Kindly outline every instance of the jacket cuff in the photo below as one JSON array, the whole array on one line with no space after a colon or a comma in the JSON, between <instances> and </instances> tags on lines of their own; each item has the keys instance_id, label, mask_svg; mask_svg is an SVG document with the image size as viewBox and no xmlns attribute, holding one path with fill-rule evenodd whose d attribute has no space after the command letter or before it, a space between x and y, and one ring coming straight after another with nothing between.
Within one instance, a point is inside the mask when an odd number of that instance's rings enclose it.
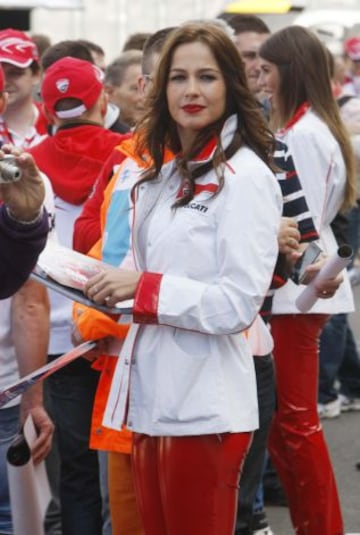
<instances>
[{"instance_id":1,"label":"jacket cuff","mask_svg":"<svg viewBox=\"0 0 360 535\"><path fill-rule=\"evenodd\" d=\"M145 272L142 275L138 283L134 299L133 315L133 319L135 323L158 324L158 306L160 287L162 278L162 274Z\"/></svg>"}]
</instances>

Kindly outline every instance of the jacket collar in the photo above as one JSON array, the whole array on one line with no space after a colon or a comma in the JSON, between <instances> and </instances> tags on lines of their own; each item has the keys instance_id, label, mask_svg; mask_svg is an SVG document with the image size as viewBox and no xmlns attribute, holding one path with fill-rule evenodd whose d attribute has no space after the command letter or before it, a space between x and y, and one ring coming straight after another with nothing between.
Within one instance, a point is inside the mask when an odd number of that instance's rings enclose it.
<instances>
[{"instance_id":1,"label":"jacket collar","mask_svg":"<svg viewBox=\"0 0 360 535\"><path fill-rule=\"evenodd\" d=\"M233 115L229 116L225 122L220 135L220 141L223 149L226 149L230 144L233 138L238 124L237 115ZM201 164L205 163L212 159L219 141L217 137L213 137L203 148L200 152L190 163Z\"/></svg>"}]
</instances>

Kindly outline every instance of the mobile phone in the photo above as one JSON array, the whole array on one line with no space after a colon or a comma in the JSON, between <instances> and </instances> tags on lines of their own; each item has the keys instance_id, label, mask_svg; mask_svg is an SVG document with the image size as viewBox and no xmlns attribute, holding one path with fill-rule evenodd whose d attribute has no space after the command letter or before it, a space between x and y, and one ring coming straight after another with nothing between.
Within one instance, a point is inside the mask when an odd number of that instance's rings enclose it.
<instances>
[{"instance_id":1,"label":"mobile phone","mask_svg":"<svg viewBox=\"0 0 360 535\"><path fill-rule=\"evenodd\" d=\"M301 256L296 262L294 266L291 278L296 284L301 284L304 282L306 275L306 268L310 265L314 263L318 258L322 252L322 250L315 242L311 242L305 250Z\"/></svg>"}]
</instances>

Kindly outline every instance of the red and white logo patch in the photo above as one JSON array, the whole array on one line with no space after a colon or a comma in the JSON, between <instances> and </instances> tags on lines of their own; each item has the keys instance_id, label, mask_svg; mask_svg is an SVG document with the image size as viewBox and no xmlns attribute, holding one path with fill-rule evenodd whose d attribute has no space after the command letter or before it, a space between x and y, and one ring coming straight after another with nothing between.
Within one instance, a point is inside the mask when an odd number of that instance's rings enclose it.
<instances>
[{"instance_id":1,"label":"red and white logo patch","mask_svg":"<svg viewBox=\"0 0 360 535\"><path fill-rule=\"evenodd\" d=\"M65 78L63 78L56 81L56 86L59 92L63 94L66 93L69 87L70 81L69 83L69 79Z\"/></svg>"}]
</instances>

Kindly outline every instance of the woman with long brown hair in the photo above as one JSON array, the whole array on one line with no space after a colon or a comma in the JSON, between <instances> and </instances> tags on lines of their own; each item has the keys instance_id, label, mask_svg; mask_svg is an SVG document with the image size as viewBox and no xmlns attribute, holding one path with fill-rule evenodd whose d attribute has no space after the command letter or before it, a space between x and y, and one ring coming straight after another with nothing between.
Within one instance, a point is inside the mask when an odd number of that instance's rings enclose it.
<instances>
[{"instance_id":1,"label":"woman with long brown hair","mask_svg":"<svg viewBox=\"0 0 360 535\"><path fill-rule=\"evenodd\" d=\"M300 314L294 302L302 289L290 281L275 293L271 325L275 344L274 355L277 386L277 408L270 433L269 450L287 492L293 525L298 535L343 535L343 530L340 506L333 472L317 411L318 355L319 335L330 314L352 311L353 307L352 292L345 273L345 280L334 296L324 295L307 314ZM327 255L333 254L338 247L330 225L339 210L347 210L355 202L355 182L354 163L350 141L340 118L338 108L332 93L326 51L319 39L305 28L293 26L275 33L260 48L261 66L259 84L270 100L272 109L271 122L277 137L286 144L291 152L310 211L320 238L320 246Z\"/></svg>"},{"instance_id":2,"label":"woman with long brown hair","mask_svg":"<svg viewBox=\"0 0 360 535\"><path fill-rule=\"evenodd\" d=\"M105 425L119 429L124 422L134 432L133 461L136 492L145 533L149 535L233 535L239 476L252 433L258 424L255 375L246 333L256 316L270 283L278 251L277 236L282 206L280 191L271 169L273 139L248 88L242 64L235 46L223 30L210 23L191 23L183 26L171 33L162 51L148 104L148 113L138 128L139 143L136 151L127 158L119 171L118 186L114 186L114 205L106 212L109 223L119 216L115 198L127 199L132 225L132 247L137 271L111 269L96 276L87 283L86 294L96 302L111 305L134 296L133 324L124 344L115 373L105 414ZM108 225L116 232L120 225Z\"/></svg>"}]
</instances>

